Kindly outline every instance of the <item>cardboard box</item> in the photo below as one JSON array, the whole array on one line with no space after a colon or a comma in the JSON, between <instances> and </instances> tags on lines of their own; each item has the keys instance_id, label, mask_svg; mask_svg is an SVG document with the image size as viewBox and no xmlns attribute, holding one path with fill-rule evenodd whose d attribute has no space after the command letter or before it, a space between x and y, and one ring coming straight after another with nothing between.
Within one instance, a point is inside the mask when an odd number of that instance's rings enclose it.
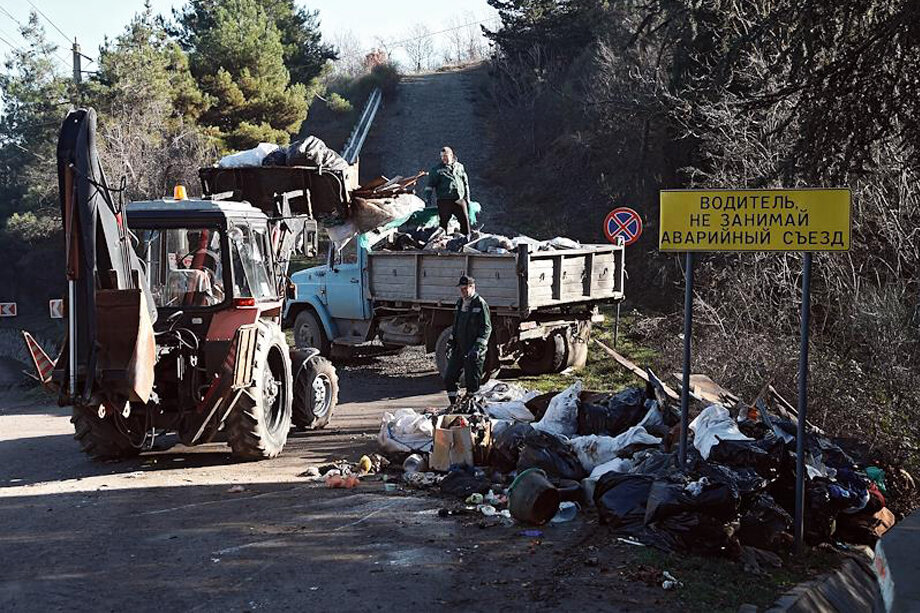
<instances>
[{"instance_id":1,"label":"cardboard box","mask_svg":"<svg viewBox=\"0 0 920 613\"><path fill-rule=\"evenodd\" d=\"M429 459L429 466L432 470L445 472L453 465L461 465L470 466L487 464L491 445L491 422L485 421L484 430L477 430L475 438L472 426L464 426L458 425L459 418L469 420L469 415L458 415L450 414L439 416L435 424L433 449Z\"/></svg>"}]
</instances>

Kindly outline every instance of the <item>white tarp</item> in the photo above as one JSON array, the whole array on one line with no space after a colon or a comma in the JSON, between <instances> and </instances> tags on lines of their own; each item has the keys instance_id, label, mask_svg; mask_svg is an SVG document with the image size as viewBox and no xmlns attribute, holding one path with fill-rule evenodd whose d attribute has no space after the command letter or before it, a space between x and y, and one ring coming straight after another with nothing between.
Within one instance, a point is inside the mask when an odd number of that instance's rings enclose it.
<instances>
[{"instance_id":1,"label":"white tarp","mask_svg":"<svg viewBox=\"0 0 920 613\"><path fill-rule=\"evenodd\" d=\"M738 428L736 423L726 408L718 404L713 404L703 410L689 426L694 433L693 444L700 452L703 459L708 459L711 449L722 440L731 440L750 441L755 440L742 434Z\"/></svg>"}]
</instances>

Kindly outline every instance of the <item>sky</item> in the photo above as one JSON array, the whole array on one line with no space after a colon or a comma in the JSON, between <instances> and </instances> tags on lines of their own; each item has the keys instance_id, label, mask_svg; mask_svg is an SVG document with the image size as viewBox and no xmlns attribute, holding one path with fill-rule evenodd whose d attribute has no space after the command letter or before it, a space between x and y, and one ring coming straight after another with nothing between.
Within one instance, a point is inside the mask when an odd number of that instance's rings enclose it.
<instances>
[{"instance_id":1,"label":"sky","mask_svg":"<svg viewBox=\"0 0 920 613\"><path fill-rule=\"evenodd\" d=\"M433 0L299 0L297 4L309 9L319 10L323 37L332 41L339 32L350 30L368 50L374 48L377 37L390 41L404 40L409 27L417 23L423 23L433 32L446 29L453 19L471 15L476 20L493 19L485 25L496 25L495 12L485 0L456 0L452 2ZM83 53L94 58L106 35L112 38L120 34L133 15L143 10L144 0L81 0L0 0L0 36L9 43L0 41L0 56L6 56L10 49L9 44L22 45L15 20L26 23L30 11L36 8L58 27L56 28L43 17L39 16L49 39L60 46L58 53L62 60L70 60L69 48L74 36L78 40ZM172 8L184 5L183 1L167 0L151 0L154 12L170 15ZM84 69L91 70L93 66L90 62ZM435 45L439 44L439 37L435 37Z\"/></svg>"}]
</instances>

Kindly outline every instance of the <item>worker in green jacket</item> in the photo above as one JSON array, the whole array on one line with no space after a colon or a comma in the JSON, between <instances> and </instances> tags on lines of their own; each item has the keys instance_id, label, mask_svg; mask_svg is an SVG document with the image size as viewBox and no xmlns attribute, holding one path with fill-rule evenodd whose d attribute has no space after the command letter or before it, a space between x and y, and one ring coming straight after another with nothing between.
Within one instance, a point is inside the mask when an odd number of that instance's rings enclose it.
<instances>
[{"instance_id":1,"label":"worker in green jacket","mask_svg":"<svg viewBox=\"0 0 920 613\"><path fill-rule=\"evenodd\" d=\"M466 275L462 275L458 284L461 296L457 303L452 333L448 348L448 362L444 377L446 389L451 405L456 404L458 397L458 386L461 370L465 375L467 394L475 393L479 389L483 373L492 328L489 307L485 300L476 293L475 279Z\"/></svg>"},{"instance_id":2,"label":"worker in green jacket","mask_svg":"<svg viewBox=\"0 0 920 613\"><path fill-rule=\"evenodd\" d=\"M470 233L469 211L470 193L469 180L464 167L457 159L451 147L444 146L440 151L441 162L429 171L428 182L426 189L426 197L433 192L435 195L441 227L446 231L451 217L455 215L460 225L460 231L469 237Z\"/></svg>"}]
</instances>

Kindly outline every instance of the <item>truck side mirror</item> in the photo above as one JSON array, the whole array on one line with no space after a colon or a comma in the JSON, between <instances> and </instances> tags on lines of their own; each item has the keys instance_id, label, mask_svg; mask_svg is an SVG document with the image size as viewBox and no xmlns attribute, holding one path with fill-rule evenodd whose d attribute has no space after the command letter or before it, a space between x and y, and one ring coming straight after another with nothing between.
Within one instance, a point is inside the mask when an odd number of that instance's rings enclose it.
<instances>
[{"instance_id":1,"label":"truck side mirror","mask_svg":"<svg viewBox=\"0 0 920 613\"><path fill-rule=\"evenodd\" d=\"M306 220L303 225L301 251L305 257L315 257L318 252L318 230L316 220Z\"/></svg>"}]
</instances>

